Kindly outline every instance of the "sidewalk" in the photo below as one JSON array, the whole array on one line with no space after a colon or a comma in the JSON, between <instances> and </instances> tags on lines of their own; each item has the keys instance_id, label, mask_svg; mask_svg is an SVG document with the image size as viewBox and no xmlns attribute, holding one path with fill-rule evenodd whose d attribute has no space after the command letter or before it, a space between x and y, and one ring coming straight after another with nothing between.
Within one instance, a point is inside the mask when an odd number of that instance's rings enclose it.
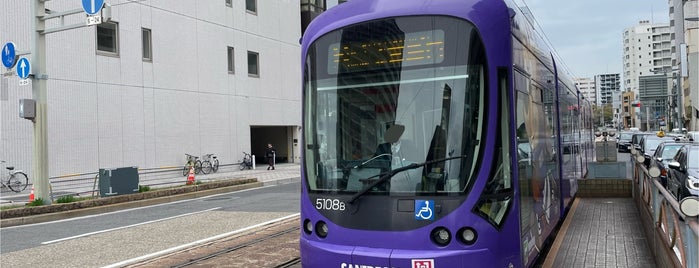
<instances>
[{"instance_id":1,"label":"sidewalk","mask_svg":"<svg viewBox=\"0 0 699 268\"><path fill-rule=\"evenodd\" d=\"M256 179L266 185L293 182L300 181L300 163L284 163L275 165L275 170L267 170L267 164L258 164L254 170L250 170L246 169L241 171L237 165L233 166L228 166L216 173L207 175L197 175L197 179L210 180L214 180L226 178L232 179L233 178L258 178Z\"/></svg>"}]
</instances>

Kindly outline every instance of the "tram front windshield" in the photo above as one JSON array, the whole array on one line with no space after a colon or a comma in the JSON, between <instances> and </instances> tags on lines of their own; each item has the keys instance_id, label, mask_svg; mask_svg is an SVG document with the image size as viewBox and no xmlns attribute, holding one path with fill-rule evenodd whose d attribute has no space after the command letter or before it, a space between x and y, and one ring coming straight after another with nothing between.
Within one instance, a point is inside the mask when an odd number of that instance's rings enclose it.
<instances>
[{"instance_id":1,"label":"tram front windshield","mask_svg":"<svg viewBox=\"0 0 699 268\"><path fill-rule=\"evenodd\" d=\"M486 80L485 52L478 32L469 22L449 17L420 16L391 18L358 24L328 33L317 40L309 47L304 69L304 161L308 190L312 192L350 194L368 190L368 194L379 195L393 194L410 195L441 194L466 194L476 174L476 166L481 152L480 141L482 137ZM383 176L383 181L376 183Z\"/></svg>"}]
</instances>

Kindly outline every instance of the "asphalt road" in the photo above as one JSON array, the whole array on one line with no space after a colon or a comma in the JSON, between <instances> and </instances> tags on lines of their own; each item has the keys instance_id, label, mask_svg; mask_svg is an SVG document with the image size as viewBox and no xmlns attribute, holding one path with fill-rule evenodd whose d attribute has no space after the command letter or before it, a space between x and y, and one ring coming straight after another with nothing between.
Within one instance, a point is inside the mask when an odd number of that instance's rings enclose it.
<instances>
[{"instance_id":1,"label":"asphalt road","mask_svg":"<svg viewBox=\"0 0 699 268\"><path fill-rule=\"evenodd\" d=\"M158 205L45 223L10 227L0 229L0 254L3 266L12 267L28 266L51 267L103 267L197 241L299 213L300 182L285 184L275 185Z\"/></svg>"}]
</instances>

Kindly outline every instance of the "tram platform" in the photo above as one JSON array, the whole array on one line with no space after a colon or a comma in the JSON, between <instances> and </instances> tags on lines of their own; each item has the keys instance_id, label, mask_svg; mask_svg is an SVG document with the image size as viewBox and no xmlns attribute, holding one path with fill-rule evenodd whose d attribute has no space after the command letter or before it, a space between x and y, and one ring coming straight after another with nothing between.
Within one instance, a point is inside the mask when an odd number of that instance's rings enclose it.
<instances>
[{"instance_id":1,"label":"tram platform","mask_svg":"<svg viewBox=\"0 0 699 268\"><path fill-rule=\"evenodd\" d=\"M662 186L658 178L650 176L645 166L635 160L635 155L622 154L619 160L603 163L591 163L587 179L579 180L577 196L549 249L538 267L676 267L699 268L699 248L698 244L699 220L696 216L688 216L680 211L677 199Z\"/></svg>"},{"instance_id":2,"label":"tram platform","mask_svg":"<svg viewBox=\"0 0 699 268\"><path fill-rule=\"evenodd\" d=\"M542 267L657 267L641 223L641 216L633 198L577 198L574 202L553 243Z\"/></svg>"}]
</instances>

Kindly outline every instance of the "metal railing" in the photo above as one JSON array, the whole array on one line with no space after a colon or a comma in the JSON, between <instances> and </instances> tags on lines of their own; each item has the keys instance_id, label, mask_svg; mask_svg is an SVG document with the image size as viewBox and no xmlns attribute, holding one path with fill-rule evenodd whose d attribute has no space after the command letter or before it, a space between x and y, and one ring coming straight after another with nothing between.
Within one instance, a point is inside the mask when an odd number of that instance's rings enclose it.
<instances>
[{"instance_id":1,"label":"metal railing","mask_svg":"<svg viewBox=\"0 0 699 268\"><path fill-rule=\"evenodd\" d=\"M674 196L663 187L659 180L650 176L648 171L642 162L636 161L632 154L633 172L633 195L640 212L645 231L648 237L648 245L655 256L656 262L660 267L680 267L695 268L699 267L698 255L699 251L698 241L699 233L699 223L697 217L689 217L681 212L679 203Z\"/></svg>"},{"instance_id":2,"label":"metal railing","mask_svg":"<svg viewBox=\"0 0 699 268\"><path fill-rule=\"evenodd\" d=\"M51 191L50 196L53 201L61 197L70 195L79 197L82 196L99 196L99 188L97 187L98 177L98 172L92 172L88 173L84 173L68 174L49 178L50 187ZM182 166L162 166L164 167L144 168L138 168L139 180L139 186L146 186L152 188L159 188L182 185L186 182L186 176L182 176ZM220 164L219 169L219 173L236 171L237 166L241 163L231 163L229 164ZM211 176L199 175L197 179L202 181L211 180L216 177L212 174Z\"/></svg>"}]
</instances>

